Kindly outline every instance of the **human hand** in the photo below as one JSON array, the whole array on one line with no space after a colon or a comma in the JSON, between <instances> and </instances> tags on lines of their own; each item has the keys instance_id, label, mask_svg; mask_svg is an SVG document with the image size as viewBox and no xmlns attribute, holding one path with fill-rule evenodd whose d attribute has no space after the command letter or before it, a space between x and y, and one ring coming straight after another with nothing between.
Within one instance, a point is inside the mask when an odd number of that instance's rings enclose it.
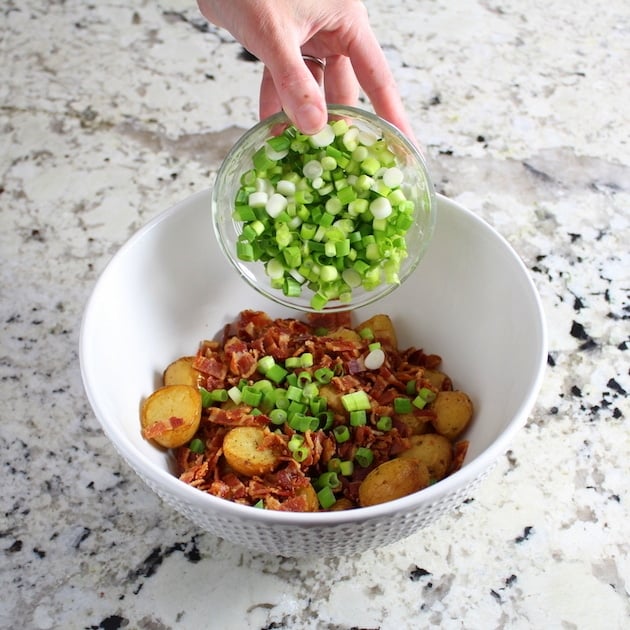
<instances>
[{"instance_id":1,"label":"human hand","mask_svg":"<svg viewBox=\"0 0 630 630\"><path fill-rule=\"evenodd\" d=\"M198 0L200 11L209 21L227 30L250 52L265 64L260 92L260 117L264 118L283 109L300 130L309 134L319 131L327 121L326 103L356 105L361 87L370 100L376 113L396 126L413 141L414 135L405 113L394 79L384 54L370 25L366 8L361 0ZM325 60L323 83L324 92L302 54Z\"/></svg>"}]
</instances>

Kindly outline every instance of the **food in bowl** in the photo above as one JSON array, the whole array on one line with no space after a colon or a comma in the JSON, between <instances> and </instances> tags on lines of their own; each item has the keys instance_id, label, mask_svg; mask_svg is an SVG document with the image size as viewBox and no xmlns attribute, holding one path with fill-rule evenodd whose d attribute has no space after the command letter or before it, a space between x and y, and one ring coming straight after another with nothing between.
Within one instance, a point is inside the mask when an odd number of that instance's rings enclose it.
<instances>
[{"instance_id":1,"label":"food in bowl","mask_svg":"<svg viewBox=\"0 0 630 630\"><path fill-rule=\"evenodd\" d=\"M212 199L215 230L224 252L247 282L275 301L305 311L340 311L358 307L376 300L398 287L413 271L424 253L432 234L435 217L435 196L422 155L396 128L373 114L352 107L330 106L328 124L315 135L303 135L282 113L261 122L245 134L226 157L218 173Z\"/></svg>"},{"instance_id":2,"label":"food in bowl","mask_svg":"<svg viewBox=\"0 0 630 630\"><path fill-rule=\"evenodd\" d=\"M272 318L263 311L244 310L234 323L225 327L221 340L203 341L195 355L176 358L164 371L163 384L141 404L142 436L172 450L179 479L207 493L245 505L273 510L299 512L334 511L377 505L417 492L460 469L469 444L461 438L474 416L472 402L466 392L454 390L450 377L440 370L441 358L415 347L399 350L396 332L390 317L379 313L353 327L350 312L309 316L306 322L293 318Z\"/></svg>"}]
</instances>

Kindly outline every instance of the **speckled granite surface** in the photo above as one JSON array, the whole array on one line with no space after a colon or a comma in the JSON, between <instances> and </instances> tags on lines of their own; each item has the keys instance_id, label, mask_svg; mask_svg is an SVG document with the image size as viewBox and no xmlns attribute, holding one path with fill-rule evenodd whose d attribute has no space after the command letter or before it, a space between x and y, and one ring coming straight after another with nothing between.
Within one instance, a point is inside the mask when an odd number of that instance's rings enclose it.
<instances>
[{"instance_id":1,"label":"speckled granite surface","mask_svg":"<svg viewBox=\"0 0 630 630\"><path fill-rule=\"evenodd\" d=\"M357 557L302 562L249 553L203 533L161 503L126 466L103 435L85 399L79 373L77 348L81 311L99 273L116 249L139 227L163 209L208 186L227 147L256 119L259 64L243 59L232 38L206 25L191 0L105 2L6 0L0 8L0 460L3 472L0 499L0 626L8 628L140 628L280 628L613 629L627 627L630 614L630 451L628 389L630 184L629 127L630 8L625 0L599 2L550 0L368 2L373 22L399 81L418 136L426 145L439 190L482 215L510 241L531 271L544 303L550 337L549 368L537 405L515 442L474 496L449 517L401 543Z\"/></svg>"}]
</instances>

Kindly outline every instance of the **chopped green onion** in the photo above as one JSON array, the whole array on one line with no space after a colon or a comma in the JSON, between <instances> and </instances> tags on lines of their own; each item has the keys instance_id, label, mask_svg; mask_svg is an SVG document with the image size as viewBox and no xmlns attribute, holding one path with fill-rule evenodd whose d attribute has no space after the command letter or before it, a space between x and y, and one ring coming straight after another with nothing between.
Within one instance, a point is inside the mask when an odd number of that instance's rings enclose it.
<instances>
[{"instance_id":1,"label":"chopped green onion","mask_svg":"<svg viewBox=\"0 0 630 630\"><path fill-rule=\"evenodd\" d=\"M316 380L320 383L325 384L330 382L335 374L330 368L324 367L323 368L319 368L315 370L314 375Z\"/></svg>"},{"instance_id":2,"label":"chopped green onion","mask_svg":"<svg viewBox=\"0 0 630 630\"><path fill-rule=\"evenodd\" d=\"M304 436L296 433L290 439L287 445L287 447L290 452L294 452L298 448L302 446L304 442Z\"/></svg>"},{"instance_id":3,"label":"chopped green onion","mask_svg":"<svg viewBox=\"0 0 630 630\"><path fill-rule=\"evenodd\" d=\"M287 421L288 415L286 411L280 408L276 408L269 413L269 417L272 424L277 425L283 425Z\"/></svg>"},{"instance_id":4,"label":"chopped green onion","mask_svg":"<svg viewBox=\"0 0 630 630\"><path fill-rule=\"evenodd\" d=\"M300 446L293 451L293 458L299 463L300 463L306 460L310 454L310 449L306 446Z\"/></svg>"},{"instance_id":5,"label":"chopped green onion","mask_svg":"<svg viewBox=\"0 0 630 630\"><path fill-rule=\"evenodd\" d=\"M376 424L377 429L381 431L385 431L386 432L391 430L392 426L392 418L389 416L381 416L378 420Z\"/></svg>"},{"instance_id":6,"label":"chopped green onion","mask_svg":"<svg viewBox=\"0 0 630 630\"><path fill-rule=\"evenodd\" d=\"M262 397L262 392L251 386L247 386L243 388L242 393L241 401L243 404L255 407L261 403Z\"/></svg>"},{"instance_id":7,"label":"chopped green onion","mask_svg":"<svg viewBox=\"0 0 630 630\"><path fill-rule=\"evenodd\" d=\"M419 395L414 398L412 402L413 406L414 406L419 409L424 409L427 403L426 399Z\"/></svg>"},{"instance_id":8,"label":"chopped green onion","mask_svg":"<svg viewBox=\"0 0 630 630\"><path fill-rule=\"evenodd\" d=\"M365 410L361 409L361 410L350 411L350 422L351 426L364 426L367 422L367 416Z\"/></svg>"},{"instance_id":9,"label":"chopped green onion","mask_svg":"<svg viewBox=\"0 0 630 630\"><path fill-rule=\"evenodd\" d=\"M436 397L436 395L434 391L428 388L421 388L417 395L419 395L423 398L429 403L434 401Z\"/></svg>"},{"instance_id":10,"label":"chopped green onion","mask_svg":"<svg viewBox=\"0 0 630 630\"><path fill-rule=\"evenodd\" d=\"M332 471L328 471L323 473L318 477L317 482L317 486L321 488L325 487L329 487L334 490L340 488L341 484L336 472Z\"/></svg>"},{"instance_id":11,"label":"chopped green onion","mask_svg":"<svg viewBox=\"0 0 630 630\"><path fill-rule=\"evenodd\" d=\"M333 430L333 434L338 444L339 443L347 442L350 438L350 431L346 425L337 425Z\"/></svg>"},{"instance_id":12,"label":"chopped green onion","mask_svg":"<svg viewBox=\"0 0 630 630\"><path fill-rule=\"evenodd\" d=\"M277 384L281 383L285 378L288 372L285 368L278 364L274 363L267 371L265 375L270 380Z\"/></svg>"},{"instance_id":13,"label":"chopped green onion","mask_svg":"<svg viewBox=\"0 0 630 630\"><path fill-rule=\"evenodd\" d=\"M339 473L341 468L341 459L336 457L330 459L327 465L327 470L330 472L334 472Z\"/></svg>"},{"instance_id":14,"label":"chopped green onion","mask_svg":"<svg viewBox=\"0 0 630 630\"><path fill-rule=\"evenodd\" d=\"M359 447L355 453L355 459L360 466L364 468L369 467L372 463L374 458L374 454L372 450L366 447Z\"/></svg>"},{"instance_id":15,"label":"chopped green onion","mask_svg":"<svg viewBox=\"0 0 630 630\"><path fill-rule=\"evenodd\" d=\"M348 477L352 475L354 471L354 465L353 461L349 460L345 460L340 463L340 473L344 476Z\"/></svg>"},{"instance_id":16,"label":"chopped green onion","mask_svg":"<svg viewBox=\"0 0 630 630\"><path fill-rule=\"evenodd\" d=\"M197 454L202 454L205 450L205 445L203 441L199 438L195 438L190 442L189 446L189 450Z\"/></svg>"},{"instance_id":17,"label":"chopped green onion","mask_svg":"<svg viewBox=\"0 0 630 630\"><path fill-rule=\"evenodd\" d=\"M341 402L347 412L362 410L369 410L371 407L370 399L365 391L361 390L341 396Z\"/></svg>"},{"instance_id":18,"label":"chopped green onion","mask_svg":"<svg viewBox=\"0 0 630 630\"><path fill-rule=\"evenodd\" d=\"M367 327L366 327L359 329L359 336L363 339L367 340L371 340L374 339L374 334L371 328Z\"/></svg>"},{"instance_id":19,"label":"chopped green onion","mask_svg":"<svg viewBox=\"0 0 630 630\"><path fill-rule=\"evenodd\" d=\"M235 196L233 218L243 225L236 247L236 255L240 260L263 263L272 287L291 297L301 296L304 287L312 291L311 307L321 311L330 300L351 301L353 289L372 290L383 282L393 284L399 283L399 268L407 253L405 236L414 223L415 201L407 198L404 188L406 176L382 138L344 121L345 131L336 133L341 126L340 121L332 121L316 134L307 137L291 125L277 136L268 139L253 156L252 167L240 176L240 187ZM356 241L349 235L361 233L367 235L386 234L387 240L360 247L352 246ZM313 242L321 244L329 262L314 255ZM301 271L312 268L315 261L320 269L317 273L308 274ZM366 276L354 264L359 262L367 263ZM346 227L340 235L339 220ZM300 280L294 275L300 269Z\"/></svg>"},{"instance_id":20,"label":"chopped green onion","mask_svg":"<svg viewBox=\"0 0 630 630\"><path fill-rule=\"evenodd\" d=\"M234 403L238 405L242 402L242 393L240 389L236 386L232 386L227 392L229 397Z\"/></svg>"},{"instance_id":21,"label":"chopped green onion","mask_svg":"<svg viewBox=\"0 0 630 630\"><path fill-rule=\"evenodd\" d=\"M257 365L257 369L261 374L266 375L267 371L276 363L272 355L268 355L259 359Z\"/></svg>"},{"instance_id":22,"label":"chopped green onion","mask_svg":"<svg viewBox=\"0 0 630 630\"><path fill-rule=\"evenodd\" d=\"M412 410L412 406L411 402L408 398L402 397L398 397L394 399L394 411L397 413L410 413Z\"/></svg>"},{"instance_id":23,"label":"chopped green onion","mask_svg":"<svg viewBox=\"0 0 630 630\"><path fill-rule=\"evenodd\" d=\"M329 486L326 486L317 492L317 495L320 505L323 509L327 509L331 507L336 502L336 498L333 491Z\"/></svg>"}]
</instances>

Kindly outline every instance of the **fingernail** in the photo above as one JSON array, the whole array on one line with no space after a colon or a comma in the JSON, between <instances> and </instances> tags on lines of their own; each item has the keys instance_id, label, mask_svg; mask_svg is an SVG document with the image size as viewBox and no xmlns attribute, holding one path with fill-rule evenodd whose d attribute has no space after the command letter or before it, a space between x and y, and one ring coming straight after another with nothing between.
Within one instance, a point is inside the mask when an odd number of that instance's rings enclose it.
<instances>
[{"instance_id":1,"label":"fingernail","mask_svg":"<svg viewBox=\"0 0 630 630\"><path fill-rule=\"evenodd\" d=\"M311 103L306 103L297 109L295 116L296 120L295 121L299 129L305 134L311 135L316 133L322 129L326 121L322 111L316 106Z\"/></svg>"}]
</instances>

